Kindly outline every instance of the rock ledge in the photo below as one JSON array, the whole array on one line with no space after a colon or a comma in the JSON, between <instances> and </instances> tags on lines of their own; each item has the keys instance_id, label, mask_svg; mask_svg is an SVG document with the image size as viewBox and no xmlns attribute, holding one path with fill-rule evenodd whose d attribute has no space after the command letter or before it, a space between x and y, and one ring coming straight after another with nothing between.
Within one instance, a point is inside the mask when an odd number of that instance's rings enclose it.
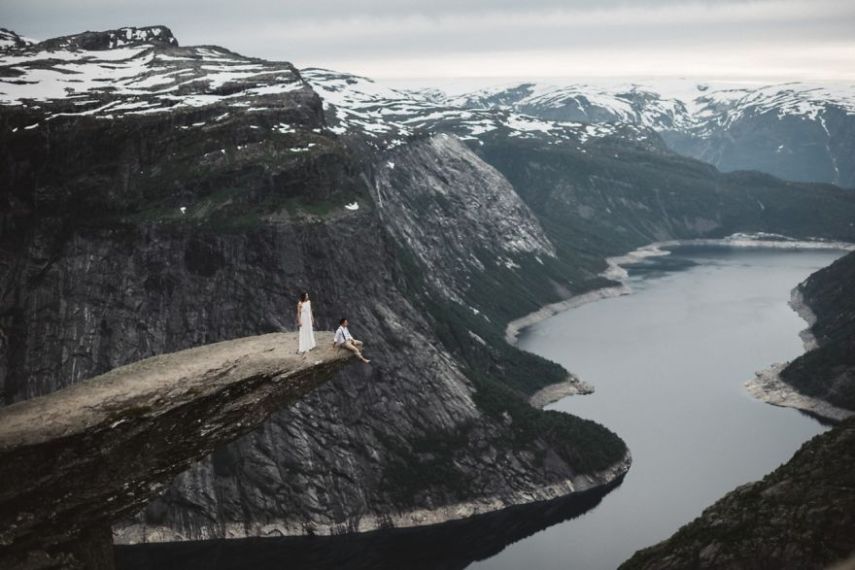
<instances>
[{"instance_id":1,"label":"rock ledge","mask_svg":"<svg viewBox=\"0 0 855 570\"><path fill-rule=\"evenodd\" d=\"M319 346L307 355L297 355L297 333L276 333L223 342L142 360L45 396L0 408L0 478L7 483L0 490L0 568L103 568L112 566L110 524L140 509L187 466L211 452L219 444L227 442L261 424L272 412L297 400L334 375L334 371L350 359L350 353L333 349L331 332L316 333Z\"/></svg>"}]
</instances>

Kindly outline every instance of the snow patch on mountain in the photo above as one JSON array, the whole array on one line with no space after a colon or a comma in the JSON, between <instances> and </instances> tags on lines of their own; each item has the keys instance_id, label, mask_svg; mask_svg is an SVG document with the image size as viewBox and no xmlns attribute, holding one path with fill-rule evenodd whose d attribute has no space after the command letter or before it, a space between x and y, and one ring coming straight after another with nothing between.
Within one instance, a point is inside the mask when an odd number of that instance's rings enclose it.
<instances>
[{"instance_id":1,"label":"snow patch on mountain","mask_svg":"<svg viewBox=\"0 0 855 570\"><path fill-rule=\"evenodd\" d=\"M46 116L139 114L156 112L185 107L199 107L217 104L246 107L261 100L275 102L281 94L308 88L291 65L244 57L219 47L179 47L167 28L152 27L143 29L125 28L108 32L91 32L0 51L0 104L47 109Z\"/></svg>"},{"instance_id":2,"label":"snow patch on mountain","mask_svg":"<svg viewBox=\"0 0 855 570\"><path fill-rule=\"evenodd\" d=\"M302 76L322 98L331 130L339 134L358 132L381 146L395 146L405 139L418 133L446 132L464 140L479 140L483 137L498 133L521 138L537 138L552 143L571 141L580 145L591 138L614 135L618 130L616 125L592 125L574 121L555 121L531 116L499 106L476 108L460 97L450 98L440 91L427 89L413 90L391 88L366 78L319 68L301 69ZM643 139L647 136L638 130L636 138Z\"/></svg>"},{"instance_id":3,"label":"snow patch on mountain","mask_svg":"<svg viewBox=\"0 0 855 570\"><path fill-rule=\"evenodd\" d=\"M502 108L553 120L573 118L590 122L628 123L662 131L683 131L701 135L712 127L726 127L749 114L774 113L781 117L792 116L813 120L832 106L848 114L855 114L855 84L837 84L819 85L800 82L770 85L720 82L704 83L687 80L658 80L633 83L608 81L574 84L523 83L497 86L459 95L451 99L453 103L469 108Z\"/></svg>"}]
</instances>

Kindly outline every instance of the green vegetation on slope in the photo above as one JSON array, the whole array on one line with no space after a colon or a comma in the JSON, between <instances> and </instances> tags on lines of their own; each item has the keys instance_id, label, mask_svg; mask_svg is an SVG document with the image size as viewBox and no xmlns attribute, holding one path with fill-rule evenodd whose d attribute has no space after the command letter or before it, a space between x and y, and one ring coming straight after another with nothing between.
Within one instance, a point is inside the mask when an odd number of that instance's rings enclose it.
<instances>
[{"instance_id":1,"label":"green vegetation on slope","mask_svg":"<svg viewBox=\"0 0 855 570\"><path fill-rule=\"evenodd\" d=\"M485 271L466 295L482 303L486 295L489 302L485 306L494 310L489 320L467 307L444 300L437 300L420 288L417 279L422 274L417 261L403 250L397 256L409 281L409 288L430 317L439 341L465 365L464 371L475 387L474 402L484 413L513 426L512 439L504 441L492 437L488 443L495 448L534 449L544 455L549 447L580 473L591 473L607 468L621 460L627 452L626 444L612 431L594 422L563 413L536 409L528 404L526 397L539 388L565 380L568 374L560 365L513 347L504 341L504 324L511 318L535 309L557 295L547 288L526 290L519 274L527 275L534 285L548 283L550 278L559 278L559 267L538 264L529 271ZM426 460L414 447L412 465L396 465L386 472L387 479L401 482L415 470L427 471L444 462L443 477L452 481L456 480L446 469L466 446L467 437L456 434L432 434L428 440L442 443L433 447ZM520 306L520 299L529 299L530 305L510 311L505 303ZM416 479L429 483L436 477L422 474Z\"/></svg>"},{"instance_id":2,"label":"green vegetation on slope","mask_svg":"<svg viewBox=\"0 0 855 570\"><path fill-rule=\"evenodd\" d=\"M652 241L701 237L722 237L735 232L775 232L797 237L816 237L855 242L855 194L830 185L793 183L755 172L720 173L710 165L650 147L610 138L593 140L579 150L571 145L550 145L531 139L497 137L474 149L489 163L503 173L540 220L565 262L591 267L600 258L625 252Z\"/></svg>"}]
</instances>

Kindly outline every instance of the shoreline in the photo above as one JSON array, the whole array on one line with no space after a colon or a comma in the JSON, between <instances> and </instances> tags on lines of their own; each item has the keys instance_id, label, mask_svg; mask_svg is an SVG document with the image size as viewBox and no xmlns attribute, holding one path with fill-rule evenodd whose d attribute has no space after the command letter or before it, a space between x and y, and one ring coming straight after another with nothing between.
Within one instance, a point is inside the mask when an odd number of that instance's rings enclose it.
<instances>
[{"instance_id":1,"label":"shoreline","mask_svg":"<svg viewBox=\"0 0 855 570\"><path fill-rule=\"evenodd\" d=\"M505 341L517 347L520 334L526 329L565 311L596 301L631 294L632 291L627 282L630 275L624 265L636 263L650 257L670 255L667 248L690 246L785 249L826 249L848 251L855 251L855 244L846 242L814 240L797 240L774 234L745 234L739 233L723 238L701 238L653 242L621 255L605 258L607 266L600 276L616 281L618 285L595 289L546 305L535 311L509 322L505 330ZM593 394L596 388L571 373L570 378L545 386L528 398L532 406L541 408L568 396ZM811 325L815 320L813 313L803 300L799 291L796 299L796 288L790 303L794 310ZM799 334L808 351L808 342L816 342L808 328Z\"/></svg>"},{"instance_id":2,"label":"shoreline","mask_svg":"<svg viewBox=\"0 0 855 570\"><path fill-rule=\"evenodd\" d=\"M579 395L586 395L594 393L594 387L573 374L569 373L567 379L561 382L547 385L539 390L529 397L529 402L533 407L542 408L550 404L558 401L568 396Z\"/></svg>"},{"instance_id":3,"label":"shoreline","mask_svg":"<svg viewBox=\"0 0 855 570\"><path fill-rule=\"evenodd\" d=\"M812 326L816 323L817 319L816 315L806 302L802 293L800 284L795 287L791 292L791 299L789 303L790 306L809 326L798 333L802 341L806 353L818 347L818 343L812 331Z\"/></svg>"},{"instance_id":4,"label":"shoreline","mask_svg":"<svg viewBox=\"0 0 855 570\"><path fill-rule=\"evenodd\" d=\"M828 402L802 394L789 384L783 381L780 374L790 363L777 363L755 373L755 377L745 382L744 387L752 397L771 405L796 409L834 423L839 422L855 415L855 411L839 408ZM802 341L805 354L819 347L811 328L818 318L805 300L799 283L792 291L789 305L809 326L798 333Z\"/></svg>"},{"instance_id":5,"label":"shoreline","mask_svg":"<svg viewBox=\"0 0 855 570\"><path fill-rule=\"evenodd\" d=\"M755 377L745 382L744 387L749 394L761 402L776 406L796 409L832 422L839 422L855 415L855 412L836 407L827 402L801 394L780 378L780 372L786 367L787 363L778 363L755 373Z\"/></svg>"},{"instance_id":6,"label":"shoreline","mask_svg":"<svg viewBox=\"0 0 855 570\"><path fill-rule=\"evenodd\" d=\"M621 285L609 287L604 287L569 297L563 300L546 305L535 311L508 323L505 332L505 340L513 346L517 346L519 334L525 329L567 310L600 300L625 295L631 292L628 287Z\"/></svg>"},{"instance_id":7,"label":"shoreline","mask_svg":"<svg viewBox=\"0 0 855 570\"><path fill-rule=\"evenodd\" d=\"M185 536L168 527L135 524L113 528L113 543L119 545L130 545L222 539L235 539L315 535L328 536L350 533L362 533L395 528L413 528L430 526L496 512L509 507L550 501L616 483L627 473L632 462L631 454L628 448L622 459L604 470L559 481L528 490L520 490L501 497L485 497L430 509L416 509L392 514L360 516L341 523L312 526L291 523L281 520L253 524L235 523L202 529L201 536Z\"/></svg>"}]
</instances>

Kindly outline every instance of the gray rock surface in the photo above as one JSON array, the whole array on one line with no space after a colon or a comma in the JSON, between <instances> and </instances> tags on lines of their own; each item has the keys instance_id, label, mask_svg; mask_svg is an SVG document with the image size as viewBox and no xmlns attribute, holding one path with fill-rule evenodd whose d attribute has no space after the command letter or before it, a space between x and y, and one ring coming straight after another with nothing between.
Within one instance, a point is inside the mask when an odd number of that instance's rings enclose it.
<instances>
[{"instance_id":1,"label":"gray rock surface","mask_svg":"<svg viewBox=\"0 0 855 570\"><path fill-rule=\"evenodd\" d=\"M0 476L6 482L0 492L0 564L5 568L111 568L109 525L133 513L161 492L174 476L221 445L261 424L270 414L307 395L352 357L351 353L332 347L332 333L318 332L319 348L306 354L298 354L296 333L278 333L227 341L138 361L56 392L0 409Z\"/></svg>"}]
</instances>

